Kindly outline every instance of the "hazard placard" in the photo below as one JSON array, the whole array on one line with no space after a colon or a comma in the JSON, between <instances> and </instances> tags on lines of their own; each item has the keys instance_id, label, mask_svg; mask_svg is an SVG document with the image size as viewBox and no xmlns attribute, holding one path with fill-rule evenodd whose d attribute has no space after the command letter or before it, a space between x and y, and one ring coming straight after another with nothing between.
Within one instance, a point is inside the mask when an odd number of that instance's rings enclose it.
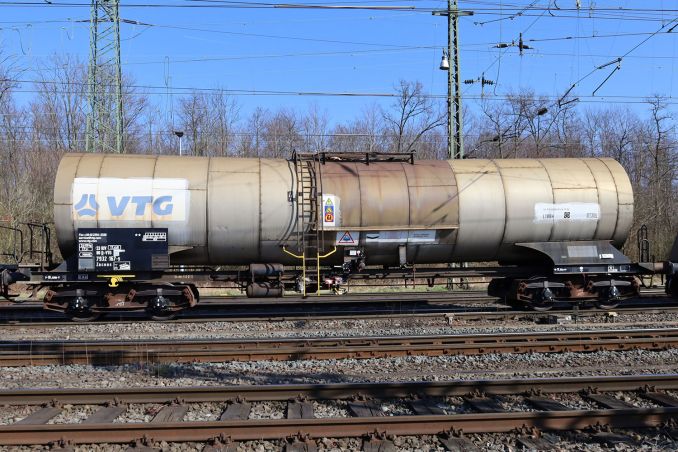
<instances>
[{"instance_id":1,"label":"hazard placard","mask_svg":"<svg viewBox=\"0 0 678 452\"><path fill-rule=\"evenodd\" d=\"M360 235L359 231L339 231L336 235L336 240L335 245L356 245L359 243Z\"/></svg>"},{"instance_id":2,"label":"hazard placard","mask_svg":"<svg viewBox=\"0 0 678 452\"><path fill-rule=\"evenodd\" d=\"M337 219L339 207L338 204L338 199L336 196L327 194L329 195L323 195L322 202L322 209L323 227L333 227L338 226Z\"/></svg>"}]
</instances>

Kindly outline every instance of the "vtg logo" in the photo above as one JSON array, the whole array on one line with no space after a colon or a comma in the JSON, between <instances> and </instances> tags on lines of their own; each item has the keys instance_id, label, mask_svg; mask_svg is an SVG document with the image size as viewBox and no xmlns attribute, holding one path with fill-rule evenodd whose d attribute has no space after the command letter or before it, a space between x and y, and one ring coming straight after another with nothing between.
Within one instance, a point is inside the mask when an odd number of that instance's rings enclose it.
<instances>
[{"instance_id":1,"label":"vtg logo","mask_svg":"<svg viewBox=\"0 0 678 452\"><path fill-rule=\"evenodd\" d=\"M141 216L145 215L148 205L151 205L153 215L163 216L172 215L174 206L172 201L173 197L169 195L161 196L154 198L151 196L133 196L127 195L118 197L114 196L106 196L106 205L111 216L115 217L119 217L124 215L129 205L132 203L135 216ZM73 206L79 217L95 217L100 207L95 194L89 193L83 193L79 201Z\"/></svg>"},{"instance_id":2,"label":"vtg logo","mask_svg":"<svg viewBox=\"0 0 678 452\"><path fill-rule=\"evenodd\" d=\"M190 192L187 179L159 178L75 178L72 187L72 215L74 220L123 221L187 221Z\"/></svg>"}]
</instances>

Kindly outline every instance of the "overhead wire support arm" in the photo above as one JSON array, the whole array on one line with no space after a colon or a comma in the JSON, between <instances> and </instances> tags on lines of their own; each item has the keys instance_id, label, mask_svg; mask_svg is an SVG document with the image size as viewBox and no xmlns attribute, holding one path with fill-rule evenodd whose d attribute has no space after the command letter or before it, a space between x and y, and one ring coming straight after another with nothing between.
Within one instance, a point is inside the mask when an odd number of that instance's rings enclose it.
<instances>
[{"instance_id":1,"label":"overhead wire support arm","mask_svg":"<svg viewBox=\"0 0 678 452\"><path fill-rule=\"evenodd\" d=\"M596 69L602 69L611 65L621 63L622 59L621 57L617 58L616 59L604 64L597 67Z\"/></svg>"},{"instance_id":2,"label":"overhead wire support arm","mask_svg":"<svg viewBox=\"0 0 678 452\"><path fill-rule=\"evenodd\" d=\"M596 87L592 93L592 96L595 96L597 91L611 78L614 73L621 69L621 65L618 63L621 61L621 57L618 61L617 65L603 81Z\"/></svg>"}]
</instances>

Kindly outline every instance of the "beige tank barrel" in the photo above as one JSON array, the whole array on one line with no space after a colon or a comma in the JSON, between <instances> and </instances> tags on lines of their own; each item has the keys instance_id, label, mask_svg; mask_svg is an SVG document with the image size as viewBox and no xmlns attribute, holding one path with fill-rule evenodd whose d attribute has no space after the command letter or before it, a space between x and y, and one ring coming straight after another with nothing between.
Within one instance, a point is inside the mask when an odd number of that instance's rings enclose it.
<instances>
[{"instance_id":1,"label":"beige tank barrel","mask_svg":"<svg viewBox=\"0 0 678 452\"><path fill-rule=\"evenodd\" d=\"M389 162L334 162L318 163L324 248L363 247L369 264L438 263L461 261L511 260L517 251L514 243L548 241L609 240L619 247L628 235L633 213L633 194L627 174L614 159L534 159ZM299 263L281 248L293 248L297 244L296 174L293 162L276 159L222 158L85 154L66 154L57 172L54 197L57 237L64 256L74 253L76 228L93 227L168 227L172 264L249 264L255 262L293 264ZM335 253L326 262L341 263L343 253Z\"/></svg>"}]
</instances>

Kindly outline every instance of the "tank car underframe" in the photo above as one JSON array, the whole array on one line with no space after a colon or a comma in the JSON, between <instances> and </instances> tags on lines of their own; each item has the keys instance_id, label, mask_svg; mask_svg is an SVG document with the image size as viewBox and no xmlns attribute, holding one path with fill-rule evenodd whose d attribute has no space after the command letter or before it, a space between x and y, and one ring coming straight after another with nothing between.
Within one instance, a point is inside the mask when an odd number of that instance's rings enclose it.
<instances>
[{"instance_id":1,"label":"tank car underframe","mask_svg":"<svg viewBox=\"0 0 678 452\"><path fill-rule=\"evenodd\" d=\"M645 273L645 269L636 264L631 263L629 259L607 241L571 241L569 242L532 242L515 244L530 260L543 262L544 268L551 268L548 272L530 274L528 278L512 278L490 286L488 290L491 294L503 296L507 301L527 304L535 309L548 310L558 301L577 302L590 301L602 308L614 308L622 299L638 295L641 283L637 276Z\"/></svg>"},{"instance_id":2,"label":"tank car underframe","mask_svg":"<svg viewBox=\"0 0 678 452\"><path fill-rule=\"evenodd\" d=\"M581 274L579 275L557 275L511 280L507 299L511 301L522 302L538 310L550 309L557 302L592 302L598 307L608 309L616 307L622 299L639 296L640 282L636 275L599 275Z\"/></svg>"},{"instance_id":3,"label":"tank car underframe","mask_svg":"<svg viewBox=\"0 0 678 452\"><path fill-rule=\"evenodd\" d=\"M44 308L48 310L62 312L72 319L79 321L89 321L111 312L144 312L151 318L155 320L165 320L173 318L182 310L195 306L198 302L198 292L194 285L155 280L136 280L123 282L92 281L84 282L64 282L50 285L43 298ZM115 283L115 287L110 286Z\"/></svg>"}]
</instances>

